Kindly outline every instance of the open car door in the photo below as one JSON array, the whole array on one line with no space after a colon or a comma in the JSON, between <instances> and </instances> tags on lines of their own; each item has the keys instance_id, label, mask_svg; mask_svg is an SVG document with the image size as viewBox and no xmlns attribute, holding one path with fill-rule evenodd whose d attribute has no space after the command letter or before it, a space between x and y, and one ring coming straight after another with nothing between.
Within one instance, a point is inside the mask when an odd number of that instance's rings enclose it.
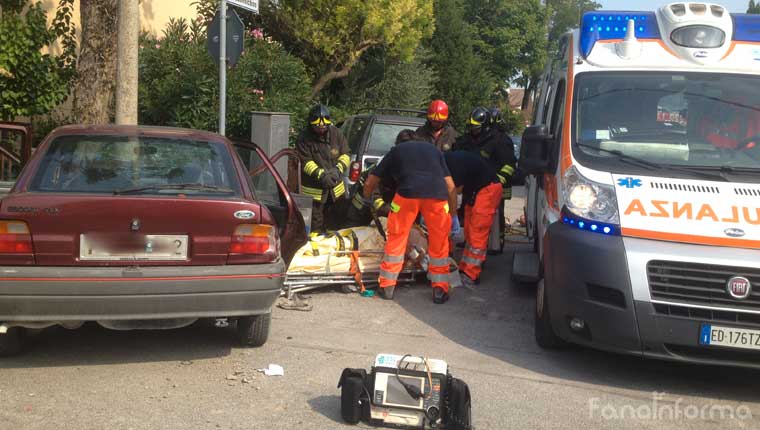
<instances>
[{"instance_id":1,"label":"open car door","mask_svg":"<svg viewBox=\"0 0 760 430\"><path fill-rule=\"evenodd\" d=\"M307 242L307 237L304 220L298 208L285 183L272 164L282 157L291 155L292 151L287 149L281 151L270 160L256 144L242 142L234 142L237 151L249 173L250 182L256 199L259 203L267 207L277 222L281 241L282 253L285 263L289 264L297 250Z\"/></svg>"},{"instance_id":2,"label":"open car door","mask_svg":"<svg viewBox=\"0 0 760 430\"><path fill-rule=\"evenodd\" d=\"M9 192L13 186L22 169L30 159L32 151L32 130L29 124L0 121L0 198Z\"/></svg>"}]
</instances>

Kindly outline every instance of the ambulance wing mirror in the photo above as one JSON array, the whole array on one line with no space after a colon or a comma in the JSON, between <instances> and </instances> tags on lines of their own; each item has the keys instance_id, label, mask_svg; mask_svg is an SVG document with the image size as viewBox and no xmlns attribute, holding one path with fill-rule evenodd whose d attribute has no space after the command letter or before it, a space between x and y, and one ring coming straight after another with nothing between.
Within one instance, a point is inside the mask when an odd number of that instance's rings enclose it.
<instances>
[{"instance_id":1,"label":"ambulance wing mirror","mask_svg":"<svg viewBox=\"0 0 760 430\"><path fill-rule=\"evenodd\" d=\"M545 125L534 125L526 128L523 134L518 165L525 174L532 175L537 175L545 173L549 170L550 160L549 154L553 139Z\"/></svg>"}]
</instances>

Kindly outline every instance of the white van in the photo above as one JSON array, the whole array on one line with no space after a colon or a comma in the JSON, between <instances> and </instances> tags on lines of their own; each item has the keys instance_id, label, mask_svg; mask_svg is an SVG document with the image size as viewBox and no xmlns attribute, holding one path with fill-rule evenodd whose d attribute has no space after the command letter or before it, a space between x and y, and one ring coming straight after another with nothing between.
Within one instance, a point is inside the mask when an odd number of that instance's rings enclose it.
<instances>
[{"instance_id":1,"label":"white van","mask_svg":"<svg viewBox=\"0 0 760 430\"><path fill-rule=\"evenodd\" d=\"M534 123L524 134L519 166L529 175L526 217L535 252L516 254L512 273L516 279L538 281L535 336L541 347L553 347L569 342L616 352L683 361L760 367L760 16L734 15L718 4L673 2L654 12L597 11L584 14L579 28L563 36L560 52L544 73Z\"/></svg>"}]
</instances>

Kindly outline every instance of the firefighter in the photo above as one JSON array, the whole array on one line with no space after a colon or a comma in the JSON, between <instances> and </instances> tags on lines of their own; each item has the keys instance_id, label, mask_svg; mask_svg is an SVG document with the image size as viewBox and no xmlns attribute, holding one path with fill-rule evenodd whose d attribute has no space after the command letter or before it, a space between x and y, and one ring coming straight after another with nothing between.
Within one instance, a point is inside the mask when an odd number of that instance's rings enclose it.
<instances>
[{"instance_id":1,"label":"firefighter","mask_svg":"<svg viewBox=\"0 0 760 430\"><path fill-rule=\"evenodd\" d=\"M502 202L494 221L494 227L499 229L497 237L498 247L492 246L488 253L497 254L503 252L505 223L503 201L512 199L512 177L515 171L516 160L514 154L514 144L507 134L501 131L499 127L503 120L498 109L494 112L495 118L485 107L476 107L471 113L467 122L467 133L459 138L454 148L478 154L486 160L496 173L499 181L502 185Z\"/></svg>"},{"instance_id":2,"label":"firefighter","mask_svg":"<svg viewBox=\"0 0 760 430\"><path fill-rule=\"evenodd\" d=\"M430 103L427 112L427 120L425 124L417 129L416 132L420 139L434 144L440 151L448 151L452 149L458 135L456 131L449 121L449 109L447 104L442 100L435 100Z\"/></svg>"},{"instance_id":3,"label":"firefighter","mask_svg":"<svg viewBox=\"0 0 760 430\"><path fill-rule=\"evenodd\" d=\"M342 178L350 163L349 148L346 140L339 129L332 125L329 109L321 104L312 108L308 116L308 124L298 137L296 147L302 163L302 192L313 198L311 225L312 235L325 233L328 228L333 229L337 228L347 203L346 188Z\"/></svg>"},{"instance_id":4,"label":"firefighter","mask_svg":"<svg viewBox=\"0 0 760 430\"><path fill-rule=\"evenodd\" d=\"M396 185L392 178L385 178L378 184L378 188L373 193L368 203L364 200L363 192L364 186L374 166L373 166L362 172L361 176L352 189L352 195L351 204L348 210L346 227L351 227L369 225L372 218L371 210L376 211L377 215L387 217L390 211L390 205L396 190ZM394 144L397 145L402 142L416 139L416 135L415 130L405 129L398 134Z\"/></svg>"},{"instance_id":5,"label":"firefighter","mask_svg":"<svg viewBox=\"0 0 760 430\"><path fill-rule=\"evenodd\" d=\"M493 223L493 217L498 211L498 207L501 203L502 191L502 186L495 171L488 162L478 155L465 151L452 151L444 155L450 173L458 193L462 193L462 205L464 209L464 224L465 248L459 267L464 276L462 278L464 284L471 286L479 283L482 264L486 259L487 249L490 229Z\"/></svg>"},{"instance_id":6,"label":"firefighter","mask_svg":"<svg viewBox=\"0 0 760 430\"><path fill-rule=\"evenodd\" d=\"M392 201L387 227L387 239L384 251L379 279L380 292L382 297L389 300L393 298L398 276L403 268L408 236L415 220L420 212L424 218L428 232L429 276L433 289L433 302L439 304L445 303L449 297L449 242L448 238L452 220L450 212L456 207L456 190L444 159L443 153L427 142L414 140L400 143L389 151L369 176L364 189L365 200L369 203L370 197L380 181L391 177L397 185L397 191Z\"/></svg>"}]
</instances>

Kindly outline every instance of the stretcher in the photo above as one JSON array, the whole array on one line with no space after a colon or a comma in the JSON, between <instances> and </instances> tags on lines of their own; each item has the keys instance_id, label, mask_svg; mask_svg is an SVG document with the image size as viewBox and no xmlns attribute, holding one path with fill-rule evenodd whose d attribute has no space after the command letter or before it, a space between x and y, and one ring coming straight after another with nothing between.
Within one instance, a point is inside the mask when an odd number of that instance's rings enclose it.
<instances>
[{"instance_id":1,"label":"stretcher","mask_svg":"<svg viewBox=\"0 0 760 430\"><path fill-rule=\"evenodd\" d=\"M334 286L366 288L377 285L385 240L377 227L373 225L340 230L323 235L311 237L308 243L298 250L291 262L286 273L282 294L290 300L295 293L303 292L326 286ZM423 228L415 225L410 232L404 268L397 279L399 283L414 282L417 276L426 272L427 250L427 235ZM380 218L382 232L385 228L385 218Z\"/></svg>"}]
</instances>

